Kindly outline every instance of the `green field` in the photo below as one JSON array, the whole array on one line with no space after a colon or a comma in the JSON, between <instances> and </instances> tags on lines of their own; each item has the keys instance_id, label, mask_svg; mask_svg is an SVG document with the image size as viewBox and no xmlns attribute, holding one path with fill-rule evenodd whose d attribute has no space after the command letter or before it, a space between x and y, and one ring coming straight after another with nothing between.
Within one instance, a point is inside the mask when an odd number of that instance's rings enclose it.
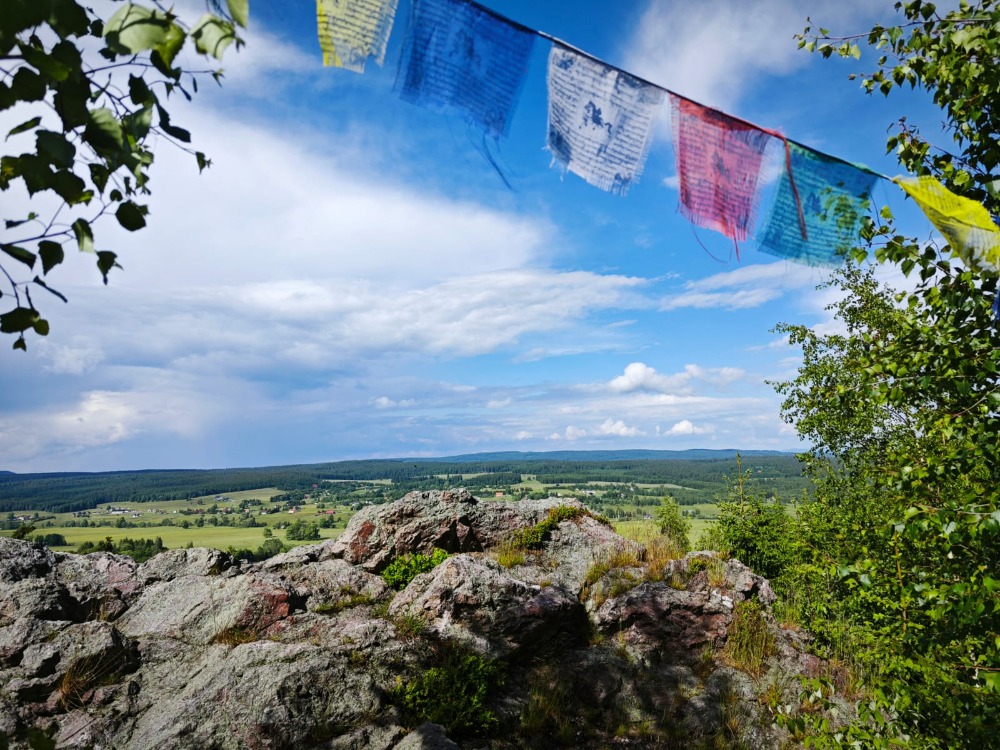
<instances>
[{"instance_id":1,"label":"green field","mask_svg":"<svg viewBox=\"0 0 1000 750\"><path fill-rule=\"evenodd\" d=\"M618 534L641 543L646 543L659 535L659 529L655 521L644 520L630 521L613 522L613 528ZM691 519L691 528L688 534L688 538L692 549L698 549L698 541L702 533L712 525L712 519Z\"/></svg>"},{"instance_id":2,"label":"green field","mask_svg":"<svg viewBox=\"0 0 1000 750\"><path fill-rule=\"evenodd\" d=\"M78 513L39 513L30 523L36 527L35 534L62 534L68 544L53 549L72 552L85 542L97 543L109 537L115 542L127 537L135 540L160 538L166 548L178 548L190 545L225 550L230 548L255 550L266 541L265 528L270 529L273 537L287 546L311 543L288 539L283 526L300 521L316 524L323 522L329 527L320 529L321 540L335 538L345 529L351 516L363 504L371 501L371 488L362 488L345 493L337 488L340 482L331 482L293 496L271 487L201 496L190 499L143 502L104 503L89 511ZM640 505L631 500L605 503L602 497L606 491L620 490L624 485L605 482L591 482L589 492L527 478L516 487L560 497L575 497L611 518L617 531L628 537L644 542L657 535L655 516L657 505ZM692 524L690 538L693 546L718 513L717 504L703 504L682 506ZM501 489L477 488L474 494L485 499L494 499ZM362 484L385 487L389 480L379 480ZM502 499L513 501L518 493L502 495ZM252 517L255 527L244 526ZM3 535L11 535L14 531L2 531Z\"/></svg>"},{"instance_id":3,"label":"green field","mask_svg":"<svg viewBox=\"0 0 1000 750\"><path fill-rule=\"evenodd\" d=\"M297 501L294 514L288 512L289 503L271 500L282 491L272 487L181 500L135 503L103 504L84 514L62 513L44 513L31 522L36 528L35 534L62 534L68 544L52 548L61 551L73 551L86 542L98 542L110 537L113 543L127 537L135 540L160 538L167 549L191 546L222 549L257 549L265 540L265 529L286 546L315 543L288 539L285 531L277 526L301 521L317 524L330 518L331 528L320 528L320 539L336 538L343 530L354 511L342 505L328 504L322 510L312 501ZM245 518L251 518L259 526L249 527L238 525ZM9 537L14 531L0 532ZM242 510L241 505L253 502Z\"/></svg>"},{"instance_id":4,"label":"green field","mask_svg":"<svg viewBox=\"0 0 1000 750\"><path fill-rule=\"evenodd\" d=\"M86 528L59 528L47 529L43 531L62 533L70 545L63 547L52 547L60 551L72 551L85 541L98 542L110 536L114 542L126 537L134 539L150 539L161 538L164 546L171 549L183 547L190 543L196 547L206 547L225 550L230 547L255 549L265 541L262 528L240 528L207 526L202 528L160 527L131 529L110 527ZM325 539L337 537L343 529L320 529L321 536ZM275 533L276 537L289 546L315 542L298 542L285 539L280 531Z\"/></svg>"}]
</instances>

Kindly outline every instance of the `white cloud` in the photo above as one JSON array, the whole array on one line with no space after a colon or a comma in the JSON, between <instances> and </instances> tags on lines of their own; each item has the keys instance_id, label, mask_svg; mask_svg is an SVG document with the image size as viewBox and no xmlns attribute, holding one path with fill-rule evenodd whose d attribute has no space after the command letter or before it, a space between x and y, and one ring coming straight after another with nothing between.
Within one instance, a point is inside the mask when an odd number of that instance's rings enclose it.
<instances>
[{"instance_id":1,"label":"white cloud","mask_svg":"<svg viewBox=\"0 0 1000 750\"><path fill-rule=\"evenodd\" d=\"M690 421L686 419L674 424L665 434L669 436L688 436L708 433L710 430L706 428L697 427Z\"/></svg>"},{"instance_id":2,"label":"white cloud","mask_svg":"<svg viewBox=\"0 0 1000 750\"><path fill-rule=\"evenodd\" d=\"M814 287L827 277L828 273L814 268L784 261L751 265L685 283L683 292L666 296L661 300L660 308L663 312L685 308L733 310L755 308L782 297L788 292Z\"/></svg>"},{"instance_id":3,"label":"white cloud","mask_svg":"<svg viewBox=\"0 0 1000 750\"><path fill-rule=\"evenodd\" d=\"M386 396L381 396L371 400L371 403L379 410L398 408L408 408L416 405L416 401L412 399L407 399L396 401Z\"/></svg>"},{"instance_id":4,"label":"white cloud","mask_svg":"<svg viewBox=\"0 0 1000 750\"><path fill-rule=\"evenodd\" d=\"M587 430L570 425L566 429L564 435L565 439L569 441L574 441L587 435Z\"/></svg>"},{"instance_id":5,"label":"white cloud","mask_svg":"<svg viewBox=\"0 0 1000 750\"><path fill-rule=\"evenodd\" d=\"M107 224L101 227L103 241L122 250L122 262L129 271L115 279L119 285L190 288L193 279L231 284L273 284L302 279L363 278L376 283L407 281L414 288L445 279L521 267L539 259L552 239L552 228L545 220L521 216L467 201L450 199L398 184L387 166L384 170L348 138L325 141L314 131L280 133L207 114L205 110L187 109L179 116L195 135L197 147L210 155L214 165L198 177L189 156L164 147L157 156L148 228L140 239ZM367 161L368 170L353 169L356 161Z\"/></svg>"},{"instance_id":6,"label":"white cloud","mask_svg":"<svg viewBox=\"0 0 1000 750\"><path fill-rule=\"evenodd\" d=\"M361 279L309 280L181 289L115 290L116 305L130 318L130 326L104 331L103 346L109 357L143 356L201 371L272 369L277 358L286 365L325 371L389 357L416 355L477 356L513 346L525 335L571 330L594 312L646 303L633 299L635 289L645 283L639 279L582 272L561 272L524 269L461 277L411 290ZM107 296L101 291L75 294L72 315L56 309L52 324L59 330L72 330L99 316Z\"/></svg>"},{"instance_id":7,"label":"white cloud","mask_svg":"<svg viewBox=\"0 0 1000 750\"><path fill-rule=\"evenodd\" d=\"M660 374L653 368L640 361L627 365L622 375L616 377L608 383L608 387L612 392L625 393L640 391L666 393L690 393L692 384L698 381L722 387L742 379L746 372L740 368L727 367L719 368L704 368L695 364L687 364L682 372L669 375Z\"/></svg>"},{"instance_id":8,"label":"white cloud","mask_svg":"<svg viewBox=\"0 0 1000 750\"><path fill-rule=\"evenodd\" d=\"M60 465L60 461L90 449L100 449L143 436L175 436L185 439L195 439L202 435L223 415L233 416L240 408L238 402L251 403L247 387L232 383L221 385L196 381L163 371L136 369L119 372L123 383L121 388L84 391L72 402L47 408L0 417L0 455L12 465L28 465L37 460L46 468ZM225 390L232 400L222 400L217 396Z\"/></svg>"},{"instance_id":9,"label":"white cloud","mask_svg":"<svg viewBox=\"0 0 1000 750\"><path fill-rule=\"evenodd\" d=\"M833 4L819 0L768 0L750 3L743 0L706 0L696 3L669 3L652 0L638 22L635 33L626 44L625 69L707 105L729 110L751 91L755 82L764 76L786 74L809 63L812 57L798 50L793 36L804 29L806 16L811 16L829 26L844 26L852 29L863 11L871 11L870 0L846 0Z\"/></svg>"},{"instance_id":10,"label":"white cloud","mask_svg":"<svg viewBox=\"0 0 1000 750\"><path fill-rule=\"evenodd\" d=\"M635 427L629 427L621 420L613 420L609 418L601 424L599 429L601 434L623 437L633 437L646 435L644 432Z\"/></svg>"},{"instance_id":11,"label":"white cloud","mask_svg":"<svg viewBox=\"0 0 1000 750\"><path fill-rule=\"evenodd\" d=\"M38 342L39 350L42 358L49 361L42 368L44 372L56 374L66 374L79 375L93 371L104 359L104 354L99 344L78 337L73 343L63 344L42 340Z\"/></svg>"},{"instance_id":12,"label":"white cloud","mask_svg":"<svg viewBox=\"0 0 1000 750\"><path fill-rule=\"evenodd\" d=\"M622 375L616 377L609 382L608 386L612 391L625 393L640 390L649 390L667 392L680 388L687 383L688 378L683 375L668 376L660 374L653 368L641 362L635 362L627 365Z\"/></svg>"},{"instance_id":13,"label":"white cloud","mask_svg":"<svg viewBox=\"0 0 1000 750\"><path fill-rule=\"evenodd\" d=\"M781 291L773 289L756 289L752 290L739 290L726 293L688 292L666 298L660 308L663 312L683 308L737 310L742 309L755 308L780 297Z\"/></svg>"}]
</instances>

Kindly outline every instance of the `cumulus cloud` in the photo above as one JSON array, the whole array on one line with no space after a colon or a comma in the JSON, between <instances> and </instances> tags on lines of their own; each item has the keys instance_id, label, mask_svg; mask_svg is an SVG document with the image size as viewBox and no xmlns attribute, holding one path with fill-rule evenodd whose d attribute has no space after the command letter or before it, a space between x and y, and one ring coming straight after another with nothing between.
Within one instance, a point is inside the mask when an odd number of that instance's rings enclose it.
<instances>
[{"instance_id":1,"label":"cumulus cloud","mask_svg":"<svg viewBox=\"0 0 1000 750\"><path fill-rule=\"evenodd\" d=\"M601 434L623 437L629 437L642 436L647 434L635 427L629 427L621 420L613 420L609 418L601 424L599 430Z\"/></svg>"},{"instance_id":2,"label":"cumulus cloud","mask_svg":"<svg viewBox=\"0 0 1000 750\"><path fill-rule=\"evenodd\" d=\"M687 364L682 372L669 375L660 374L653 368L640 361L627 365L623 374L612 379L607 385L612 392L625 393L640 391L647 391L668 394L677 392L689 394L693 381L700 381L717 386L724 386L742 379L746 372L740 368L727 367L719 368L704 368L695 364Z\"/></svg>"},{"instance_id":3,"label":"cumulus cloud","mask_svg":"<svg viewBox=\"0 0 1000 750\"><path fill-rule=\"evenodd\" d=\"M668 430L664 434L671 436L688 436L708 433L710 430L706 428L697 427L690 421L685 419L676 423Z\"/></svg>"}]
</instances>

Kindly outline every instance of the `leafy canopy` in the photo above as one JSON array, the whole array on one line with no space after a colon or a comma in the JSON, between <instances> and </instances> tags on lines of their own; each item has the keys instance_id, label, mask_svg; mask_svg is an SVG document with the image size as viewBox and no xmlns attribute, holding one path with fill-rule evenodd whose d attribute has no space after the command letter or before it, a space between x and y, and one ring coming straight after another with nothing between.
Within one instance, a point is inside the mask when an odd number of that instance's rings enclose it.
<instances>
[{"instance_id":1,"label":"leafy canopy","mask_svg":"<svg viewBox=\"0 0 1000 750\"><path fill-rule=\"evenodd\" d=\"M5 0L0 6L0 112L11 109L22 122L6 134L5 147L12 151L0 156L0 190L26 193L31 210L24 215L4 216L0 235L0 333L15 335L14 349L26 349L26 332L47 336L50 327L32 297L42 290L66 302L66 296L50 285L50 274L65 261L67 246L92 255L106 284L110 270L119 267L117 253L102 247L95 238L95 223L111 214L123 228L133 233L145 227L150 191L149 170L154 160L151 143L162 139L192 154L200 170L210 165L206 155L189 147L190 133L172 122L166 103L175 92L188 99L197 91L199 72L175 67L176 57L189 40L200 57L219 60L230 43L242 44L236 29L248 23L248 0L226 0L226 8L211 0L211 10L190 27L158 0L143 4L124 2L106 22L75 0ZM220 80L222 71L199 71Z\"/></svg>"},{"instance_id":2,"label":"leafy canopy","mask_svg":"<svg viewBox=\"0 0 1000 750\"><path fill-rule=\"evenodd\" d=\"M880 287L871 272L850 266L830 282L844 294L834 308L846 332L823 336L801 325L779 326L805 355L798 376L777 386L784 397L784 415L813 446L807 457L817 486L817 503L805 507L798 520L798 563L789 576L809 625L834 653L847 654L870 687L861 722L843 736L866 747L898 746L904 736L911 747L990 747L1000 720L1000 406L1000 328L994 312L998 275L962 265L957 248L904 236L896 230L890 210L884 208L866 220L854 259L896 264L911 280L913 290L895 295ZM936 177L955 193L982 202L993 216L1000 214L1000 125L994 103L1000 100L1000 9L996 0L963 3L943 13L933 3L915 0L895 5L901 21L854 37L833 38L826 30L807 29L800 44L823 55L859 56L864 44L879 54L876 70L860 77L864 91L890 96L902 86L926 90L941 109L951 150L936 146L902 117L886 143L907 171Z\"/></svg>"}]
</instances>

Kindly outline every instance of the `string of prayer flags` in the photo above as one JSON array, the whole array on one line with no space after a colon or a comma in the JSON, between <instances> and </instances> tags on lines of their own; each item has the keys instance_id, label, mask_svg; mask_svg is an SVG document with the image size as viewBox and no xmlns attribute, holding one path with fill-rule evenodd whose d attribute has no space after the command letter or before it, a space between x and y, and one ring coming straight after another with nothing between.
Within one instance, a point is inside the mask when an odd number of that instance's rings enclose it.
<instances>
[{"instance_id":1,"label":"string of prayer flags","mask_svg":"<svg viewBox=\"0 0 1000 750\"><path fill-rule=\"evenodd\" d=\"M548 71L549 113L547 144L550 151L567 169L598 188L623 196L641 174L650 143L652 126L663 102L663 90L610 66L555 43L550 53Z\"/></svg>"},{"instance_id":2,"label":"string of prayer flags","mask_svg":"<svg viewBox=\"0 0 1000 750\"><path fill-rule=\"evenodd\" d=\"M679 178L681 213L696 225L717 231L736 241L744 241L751 230L758 200L757 186L764 152L772 136L759 127L670 93L675 154Z\"/></svg>"},{"instance_id":3,"label":"string of prayer flags","mask_svg":"<svg viewBox=\"0 0 1000 750\"><path fill-rule=\"evenodd\" d=\"M761 251L806 264L831 266L840 264L845 252L856 242L862 218L869 201L877 175L840 160L787 141L789 158L776 192L775 200L767 225L759 238Z\"/></svg>"},{"instance_id":4,"label":"string of prayer flags","mask_svg":"<svg viewBox=\"0 0 1000 750\"><path fill-rule=\"evenodd\" d=\"M461 113L470 122L497 139L508 132L510 119L523 84L535 35L520 27L511 24L484 9L463 0L415 0L411 33L406 42L395 84L404 100L437 111Z\"/></svg>"},{"instance_id":5,"label":"string of prayer flags","mask_svg":"<svg viewBox=\"0 0 1000 750\"><path fill-rule=\"evenodd\" d=\"M374 58L378 66L383 64L388 40L394 21L398 0L317 0L318 34L324 65L344 68L362 74L368 57Z\"/></svg>"},{"instance_id":6,"label":"string of prayer flags","mask_svg":"<svg viewBox=\"0 0 1000 750\"><path fill-rule=\"evenodd\" d=\"M507 182L486 141L505 136L524 81L536 35L552 41L547 73L548 99L547 147L564 168L603 190L624 196L641 175L650 145L653 125L668 92L671 106L674 149L679 181L680 212L695 225L720 232L734 241L739 260L739 244L753 233L764 154L774 137L783 141L786 162L768 221L759 239L761 251L809 265L835 265L857 235L878 174L787 140L783 135L697 103L615 68L542 32L522 26L472 0L413 0L410 25L396 77L396 88L403 99L433 110L460 114L483 133L482 154ZM982 204L953 194L932 176L895 178L968 266L1000 274L1000 230ZM363 72L369 57L382 66L399 0L317 0L318 35L325 65ZM1000 299L997 295L994 311L1000 319Z\"/></svg>"},{"instance_id":7,"label":"string of prayer flags","mask_svg":"<svg viewBox=\"0 0 1000 750\"><path fill-rule=\"evenodd\" d=\"M1000 271L1000 231L983 205L973 200L954 194L933 177L927 175L918 177L897 177L893 181L901 187L916 203L951 246L954 253L971 267L996 273Z\"/></svg>"}]
</instances>

